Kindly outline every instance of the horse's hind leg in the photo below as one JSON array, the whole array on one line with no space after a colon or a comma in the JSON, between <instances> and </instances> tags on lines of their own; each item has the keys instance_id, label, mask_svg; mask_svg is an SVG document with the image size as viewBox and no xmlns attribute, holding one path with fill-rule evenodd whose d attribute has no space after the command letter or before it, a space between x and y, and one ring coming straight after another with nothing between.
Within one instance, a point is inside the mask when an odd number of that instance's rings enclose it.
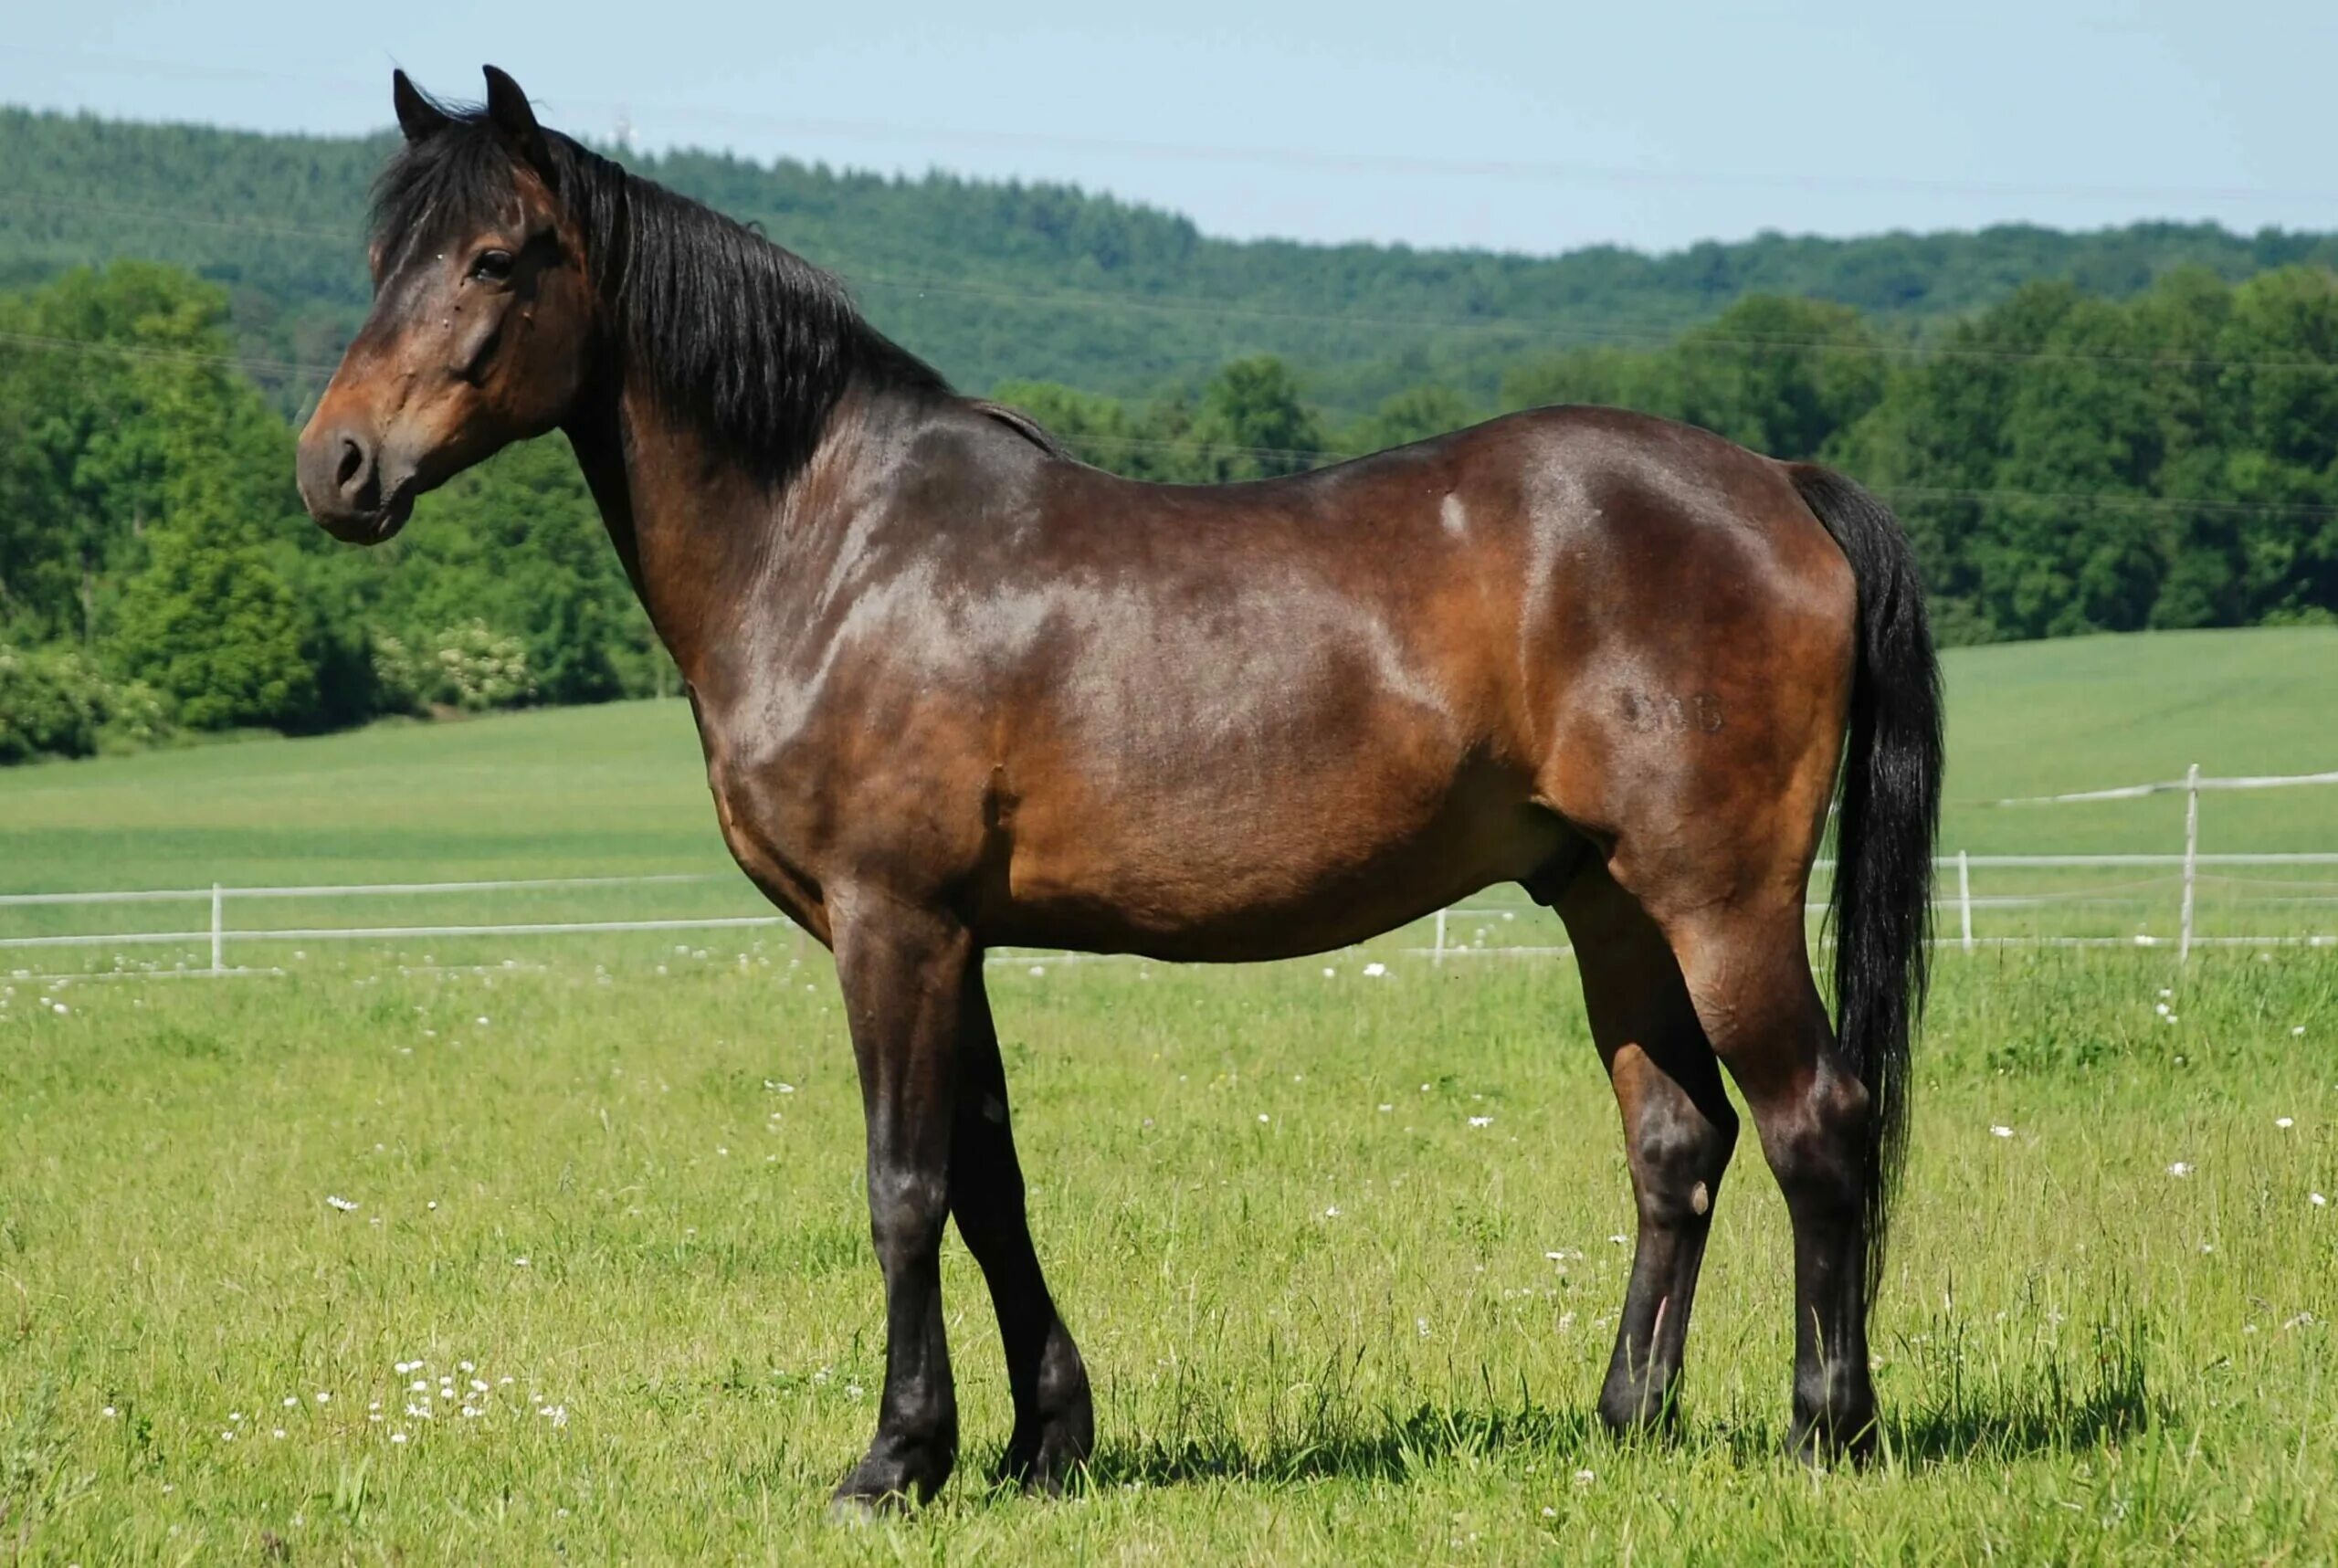
<instances>
[{"instance_id":1,"label":"horse's hind leg","mask_svg":"<svg viewBox=\"0 0 2338 1568\"><path fill-rule=\"evenodd\" d=\"M1663 1427L1674 1419L1689 1321L1714 1203L1739 1128L1715 1059L1669 944L1647 913L1597 866L1572 879L1557 906L1577 951L1592 1030L1620 1108L1638 1218L1634 1262L1598 1411L1607 1426L1620 1433Z\"/></svg>"},{"instance_id":2,"label":"horse's hind leg","mask_svg":"<svg viewBox=\"0 0 2338 1568\"><path fill-rule=\"evenodd\" d=\"M950 1161L949 1202L962 1235L985 1274L998 1318L1014 1404L1014 1428L1001 1465L1001 1477L1037 1489L1056 1491L1093 1449L1093 1423L1090 1384L1080 1356L1052 1300L1028 1229L1024 1184L1011 1128L1003 1064L978 962L968 965L962 1016L957 1114Z\"/></svg>"},{"instance_id":3,"label":"horse's hind leg","mask_svg":"<svg viewBox=\"0 0 2338 1568\"><path fill-rule=\"evenodd\" d=\"M1805 1457L1872 1447L1875 1408L1867 1349L1866 1126L1870 1096L1842 1058L1810 971L1800 898L1781 893L1763 907L1742 902L1705 904L1667 923L1690 997L1718 1056L1734 1078L1751 1110L1764 1153L1785 1195L1792 1225L1796 1260L1796 1331L1793 1445Z\"/></svg>"}]
</instances>

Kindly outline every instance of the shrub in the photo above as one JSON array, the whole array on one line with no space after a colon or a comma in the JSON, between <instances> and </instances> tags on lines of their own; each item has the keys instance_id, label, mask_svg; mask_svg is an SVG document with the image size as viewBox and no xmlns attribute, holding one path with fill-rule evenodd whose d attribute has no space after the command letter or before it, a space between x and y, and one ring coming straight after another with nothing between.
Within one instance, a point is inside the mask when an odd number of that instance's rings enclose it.
<instances>
[{"instance_id":1,"label":"shrub","mask_svg":"<svg viewBox=\"0 0 2338 1568\"><path fill-rule=\"evenodd\" d=\"M87 756L109 743L148 744L164 735L168 728L162 701L151 689L137 681L112 683L81 652L65 647L22 651L0 646L0 763L16 763L38 755Z\"/></svg>"},{"instance_id":2,"label":"shrub","mask_svg":"<svg viewBox=\"0 0 2338 1568\"><path fill-rule=\"evenodd\" d=\"M491 630L484 621L476 620L439 634L433 657L432 672L436 679L435 700L473 711L522 706L535 696L536 688L521 639Z\"/></svg>"},{"instance_id":3,"label":"shrub","mask_svg":"<svg viewBox=\"0 0 2338 1568\"><path fill-rule=\"evenodd\" d=\"M420 714L431 694L430 675L401 637L376 631L370 642L371 677L376 711L387 713Z\"/></svg>"}]
</instances>

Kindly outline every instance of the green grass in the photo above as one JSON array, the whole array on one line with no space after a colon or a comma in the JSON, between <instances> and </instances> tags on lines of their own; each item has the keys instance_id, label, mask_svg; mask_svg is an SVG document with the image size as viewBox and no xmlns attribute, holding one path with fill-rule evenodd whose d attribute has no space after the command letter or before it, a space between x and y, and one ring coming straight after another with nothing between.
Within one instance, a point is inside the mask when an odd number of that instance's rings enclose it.
<instances>
[{"instance_id":1,"label":"green grass","mask_svg":"<svg viewBox=\"0 0 2338 1568\"><path fill-rule=\"evenodd\" d=\"M1101 1447L1088 1493L1054 1505L985 1493L979 1478L1005 1438L1006 1392L979 1278L953 1240L945 1281L968 1432L964 1468L937 1509L879 1531L832 1531L820 1506L871 1426L883 1330L858 1188L859 1108L827 968L772 949L597 977L586 964L467 977L319 967L281 980L71 986L60 1016L19 982L0 1023L1 1536L32 1562L253 1559L284 1542L294 1561L782 1560L1952 1562L2325 1561L2338 1547L2330 1484L2333 1213L2308 1194L2338 1192L2338 1095L2327 1066L2338 958L2217 956L2174 988L2175 1025L2154 1012L2164 955L1988 955L1948 963L1929 1043L1909 1182L1876 1338L1889 1456L1869 1473L1810 1477L1782 1458L1791 1310L1783 1209L1749 1137L1723 1196L1691 1347L1685 1438L1676 1449L1618 1450L1588 1424L1622 1285L1630 1209L1612 1112L1564 963L1339 968L1003 970L995 980L1044 1257L1098 1381ZM486 1381L485 1415L406 1416L406 1384Z\"/></svg>"},{"instance_id":2,"label":"green grass","mask_svg":"<svg viewBox=\"0 0 2338 1568\"><path fill-rule=\"evenodd\" d=\"M1677 1447L1616 1448L1589 1420L1623 1285L1631 1211L1615 1120L1566 962L1432 966L1396 955L1372 979L1355 955L1248 970L1006 964L993 970L1043 1257L1098 1382L1101 1453L1082 1495L1042 1504L982 1488L1006 1430L1006 1384L978 1275L953 1240L944 1279L968 1436L960 1476L935 1509L869 1531L830 1528L821 1506L872 1426L883 1331L861 1200L858 1100L826 958L777 933L517 946L540 970L423 971L363 944L279 955L287 974L221 981L0 982L0 1561L588 1561L2324 1562L2338 1554L2331 1335L2338 1194L2338 952L2210 953L2182 973L2164 952L1947 953L1922 1051L1913 1153L1875 1340L1887 1456L1869 1472L1810 1476L1783 1459L1791 1320L1784 1211L1749 1135L1720 1203ZM179 752L0 774L0 886L47 888L643 871L722 866L685 710L669 703ZM2196 634L1956 653L1950 845L1982 850L2173 847L2164 803L2013 812L1973 801L2178 774L2188 760L2247 773L2327 767L2338 635ZM2210 797L2210 847L2338 848L2338 791ZM405 1415L408 1383L488 1382L481 1416Z\"/></svg>"}]
</instances>

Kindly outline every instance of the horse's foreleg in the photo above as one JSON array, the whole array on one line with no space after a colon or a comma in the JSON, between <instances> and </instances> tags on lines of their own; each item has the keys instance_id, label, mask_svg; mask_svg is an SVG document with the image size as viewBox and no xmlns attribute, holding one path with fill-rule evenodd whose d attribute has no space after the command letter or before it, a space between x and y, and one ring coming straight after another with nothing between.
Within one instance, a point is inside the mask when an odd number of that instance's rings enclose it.
<instances>
[{"instance_id":1,"label":"horse's foreleg","mask_svg":"<svg viewBox=\"0 0 2338 1568\"><path fill-rule=\"evenodd\" d=\"M867 1127L867 1184L874 1245L884 1278L887 1323L886 1371L877 1432L868 1453L837 1491L837 1504L861 1508L926 1499L944 1483L954 1463L959 1426L941 1297L939 1247L946 1215L966 971L977 961L969 933L946 914L881 900L839 900L835 947L862 1089Z\"/></svg>"},{"instance_id":2,"label":"horse's foreleg","mask_svg":"<svg viewBox=\"0 0 2338 1568\"><path fill-rule=\"evenodd\" d=\"M1573 882L1559 907L1577 950L1590 1023L1621 1111L1638 1215L1635 1258L1598 1411L1610 1430L1625 1433L1669 1426L1675 1417L1689 1321L1719 1186L1734 1146L1739 1123L1722 1084L1720 1070L1669 946L1650 919L1599 869Z\"/></svg>"},{"instance_id":3,"label":"horse's foreleg","mask_svg":"<svg viewBox=\"0 0 2338 1568\"><path fill-rule=\"evenodd\" d=\"M1093 1447L1093 1416L1089 1382L1081 1358L1051 1299L1028 1229L1024 1182L1013 1138L1003 1064L978 963L968 965L960 1045L960 1087L949 1173L950 1204L962 1235L985 1275L998 1318L1014 1404L1014 1428L1001 1464L1001 1477L1041 1490L1058 1491L1073 1468L1086 1461Z\"/></svg>"}]
</instances>

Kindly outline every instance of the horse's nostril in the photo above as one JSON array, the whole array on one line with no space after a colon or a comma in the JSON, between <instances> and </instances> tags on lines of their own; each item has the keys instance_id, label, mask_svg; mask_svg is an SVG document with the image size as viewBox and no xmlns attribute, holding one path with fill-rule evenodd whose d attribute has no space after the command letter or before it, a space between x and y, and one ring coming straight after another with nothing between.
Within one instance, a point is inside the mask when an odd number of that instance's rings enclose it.
<instances>
[{"instance_id":1,"label":"horse's nostril","mask_svg":"<svg viewBox=\"0 0 2338 1568\"><path fill-rule=\"evenodd\" d=\"M367 465L367 455L363 447L353 437L343 436L336 475L336 487L345 492L361 478Z\"/></svg>"}]
</instances>

